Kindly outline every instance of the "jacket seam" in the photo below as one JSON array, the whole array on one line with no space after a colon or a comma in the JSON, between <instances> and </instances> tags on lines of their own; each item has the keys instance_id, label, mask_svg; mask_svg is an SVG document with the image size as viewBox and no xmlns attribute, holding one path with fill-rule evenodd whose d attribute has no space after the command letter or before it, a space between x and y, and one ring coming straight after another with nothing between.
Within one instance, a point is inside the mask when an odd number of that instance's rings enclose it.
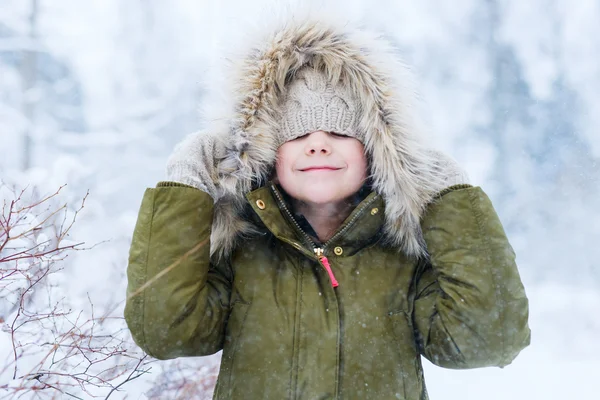
<instances>
[{"instance_id":1,"label":"jacket seam","mask_svg":"<svg viewBox=\"0 0 600 400\"><path fill-rule=\"evenodd\" d=\"M292 369L291 376L290 394L289 398L293 399L297 398L297 386L299 370L299 346L301 331L301 322L302 300L302 285L303 277L302 268L298 268L299 277L297 285L296 306L295 325L293 343Z\"/></svg>"},{"instance_id":2,"label":"jacket seam","mask_svg":"<svg viewBox=\"0 0 600 400\"><path fill-rule=\"evenodd\" d=\"M341 317L340 308L340 304L337 292L332 288L331 289L333 292L335 301L337 321L336 325L337 335L336 358L336 367L335 380L334 399L340 399L340 378L341 362L342 340L342 334L341 325L343 322Z\"/></svg>"},{"instance_id":3,"label":"jacket seam","mask_svg":"<svg viewBox=\"0 0 600 400\"><path fill-rule=\"evenodd\" d=\"M250 304L241 301L233 304L239 309L240 305L242 305L244 312L243 316L240 322L239 330L233 339L232 346L231 356L229 362L229 377L227 385L227 391L230 397L234 389L233 388L232 381L234 380L233 373L233 369L235 364L236 356L238 355L240 343L246 322L249 310ZM230 317L233 310L233 305L229 311Z\"/></svg>"},{"instance_id":4,"label":"jacket seam","mask_svg":"<svg viewBox=\"0 0 600 400\"><path fill-rule=\"evenodd\" d=\"M497 280L494 266L493 265L491 253L491 245L488 236L485 234L483 224L481 220L482 214L479 206L475 199L475 194L471 190L469 193L469 198L482 241L483 241L485 250L485 256L486 256L494 289L495 300L495 304L499 304L500 300L499 286ZM505 359L505 339L504 335L505 315L505 311L501 309L499 317L503 331L500 335L501 345L501 358Z\"/></svg>"},{"instance_id":5,"label":"jacket seam","mask_svg":"<svg viewBox=\"0 0 600 400\"><path fill-rule=\"evenodd\" d=\"M157 189L159 187L179 187L192 188L197 189L196 187L178 182L172 181L159 181L156 185Z\"/></svg>"},{"instance_id":6,"label":"jacket seam","mask_svg":"<svg viewBox=\"0 0 600 400\"><path fill-rule=\"evenodd\" d=\"M152 227L154 218L155 200L155 193L152 189L152 195L151 214L147 241L146 246L146 257L144 261L144 282L147 282L148 278L148 264L150 249L152 246L150 245L152 236ZM142 305L141 309L142 315L142 331L143 341L145 345L147 354L155 358L157 358L150 351L148 343L146 339L146 323L145 319L146 311L146 290L143 290L141 294L140 292Z\"/></svg>"},{"instance_id":7,"label":"jacket seam","mask_svg":"<svg viewBox=\"0 0 600 400\"><path fill-rule=\"evenodd\" d=\"M458 185L453 185L446 188L437 193L434 197L435 198L440 198L445 195L452 192L457 190L470 188L473 187L471 184L456 184Z\"/></svg>"}]
</instances>

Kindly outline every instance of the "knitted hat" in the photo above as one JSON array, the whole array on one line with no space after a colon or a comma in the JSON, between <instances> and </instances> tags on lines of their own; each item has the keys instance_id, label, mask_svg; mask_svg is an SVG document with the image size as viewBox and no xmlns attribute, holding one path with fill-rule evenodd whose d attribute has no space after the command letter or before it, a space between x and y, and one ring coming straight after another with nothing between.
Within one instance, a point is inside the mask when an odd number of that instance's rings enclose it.
<instances>
[{"instance_id":1,"label":"knitted hat","mask_svg":"<svg viewBox=\"0 0 600 400\"><path fill-rule=\"evenodd\" d=\"M287 92L282 105L282 117L281 128L279 132L279 145L309 133L321 130L328 132L333 132L353 137L364 143L364 134L358 127L358 122L361 111L360 104L351 88L339 82L330 82L326 74L311 67L304 67L298 71L287 88Z\"/></svg>"}]
</instances>

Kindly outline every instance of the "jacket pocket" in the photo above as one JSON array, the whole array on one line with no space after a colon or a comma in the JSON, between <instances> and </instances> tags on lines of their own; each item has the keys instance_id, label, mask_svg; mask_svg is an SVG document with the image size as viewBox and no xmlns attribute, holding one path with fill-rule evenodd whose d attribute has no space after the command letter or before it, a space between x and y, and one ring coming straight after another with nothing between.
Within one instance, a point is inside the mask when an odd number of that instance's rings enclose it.
<instances>
[{"instance_id":1,"label":"jacket pocket","mask_svg":"<svg viewBox=\"0 0 600 400\"><path fill-rule=\"evenodd\" d=\"M402 309L397 310L388 312L388 316L397 344L396 348L399 353L400 361L400 374L403 382L404 394L403 399L410 400L414 399L427 400L428 398L425 388L423 372L420 355L417 346L411 314L408 310Z\"/></svg>"},{"instance_id":2,"label":"jacket pocket","mask_svg":"<svg viewBox=\"0 0 600 400\"><path fill-rule=\"evenodd\" d=\"M251 304L240 301L235 301L231 307L229 318L227 323L225 339L221 361L220 369L215 390L214 399L231 399L233 388L235 384L233 381L234 377L233 371L235 364L236 355L243 332L243 329L250 305Z\"/></svg>"}]
</instances>

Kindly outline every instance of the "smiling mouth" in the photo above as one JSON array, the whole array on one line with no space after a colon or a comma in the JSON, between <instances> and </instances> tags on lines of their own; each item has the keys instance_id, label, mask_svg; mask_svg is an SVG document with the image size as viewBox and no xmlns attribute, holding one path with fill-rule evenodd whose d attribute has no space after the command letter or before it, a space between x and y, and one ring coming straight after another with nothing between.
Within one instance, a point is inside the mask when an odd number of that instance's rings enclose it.
<instances>
[{"instance_id":1,"label":"smiling mouth","mask_svg":"<svg viewBox=\"0 0 600 400\"><path fill-rule=\"evenodd\" d=\"M328 167L309 167L311 168L301 169L302 172L315 171L336 171L342 168Z\"/></svg>"}]
</instances>

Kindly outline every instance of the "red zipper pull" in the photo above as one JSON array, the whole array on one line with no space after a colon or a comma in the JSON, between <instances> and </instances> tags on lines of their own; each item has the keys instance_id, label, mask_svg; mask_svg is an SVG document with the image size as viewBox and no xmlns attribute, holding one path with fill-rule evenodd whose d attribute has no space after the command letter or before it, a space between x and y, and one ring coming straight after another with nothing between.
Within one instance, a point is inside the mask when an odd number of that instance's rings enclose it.
<instances>
[{"instance_id":1,"label":"red zipper pull","mask_svg":"<svg viewBox=\"0 0 600 400\"><path fill-rule=\"evenodd\" d=\"M333 288L338 287L339 285L331 269L328 259L324 256L319 256L320 261L327 271L329 275L331 282Z\"/></svg>"}]
</instances>

